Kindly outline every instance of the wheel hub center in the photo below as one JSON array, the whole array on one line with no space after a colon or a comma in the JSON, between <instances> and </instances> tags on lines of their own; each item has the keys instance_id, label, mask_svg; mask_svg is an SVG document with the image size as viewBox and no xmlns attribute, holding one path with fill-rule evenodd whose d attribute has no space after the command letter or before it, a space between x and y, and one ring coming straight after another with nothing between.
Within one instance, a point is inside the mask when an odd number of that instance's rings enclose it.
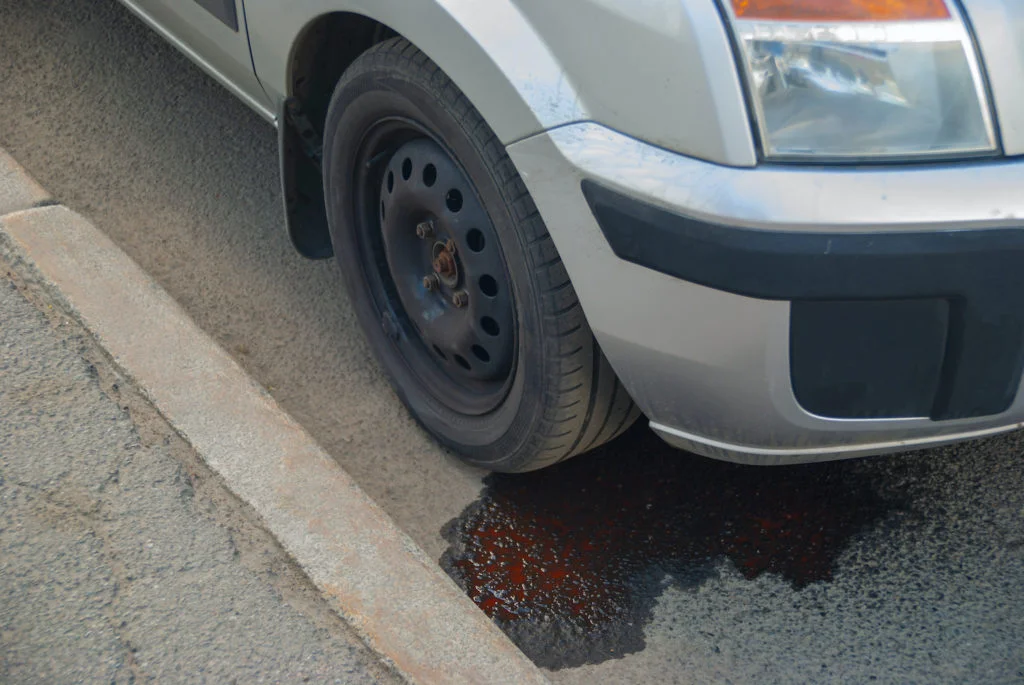
<instances>
[{"instance_id":1,"label":"wheel hub center","mask_svg":"<svg viewBox=\"0 0 1024 685\"><path fill-rule=\"evenodd\" d=\"M449 287L453 288L458 285L459 275L458 266L455 254L455 245L451 239L444 243L440 242L435 243L432 250L432 266L434 271L442 282Z\"/></svg>"}]
</instances>

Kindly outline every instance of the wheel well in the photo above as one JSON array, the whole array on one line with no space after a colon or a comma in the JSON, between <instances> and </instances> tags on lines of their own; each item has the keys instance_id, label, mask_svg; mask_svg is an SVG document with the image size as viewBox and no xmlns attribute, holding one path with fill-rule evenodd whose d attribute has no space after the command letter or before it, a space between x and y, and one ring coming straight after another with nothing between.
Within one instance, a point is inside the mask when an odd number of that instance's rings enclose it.
<instances>
[{"instance_id":1,"label":"wheel well","mask_svg":"<svg viewBox=\"0 0 1024 685\"><path fill-rule=\"evenodd\" d=\"M374 45L398 34L385 25L361 15L343 12L322 15L306 27L296 42L289 63L289 96L282 104L279 114L279 149L287 227L293 243L300 253L311 258L325 258L333 255L327 222L321 175L318 140L322 140L328 107L335 87L344 72L357 57Z\"/></svg>"},{"instance_id":2,"label":"wheel well","mask_svg":"<svg viewBox=\"0 0 1024 685\"><path fill-rule=\"evenodd\" d=\"M334 88L344 71L358 56L374 45L397 35L392 29L374 20L361 15L345 12L337 12L321 16L308 25L299 38L293 50L289 68L289 86L291 95L300 101L311 123L322 134L328 106Z\"/></svg>"}]
</instances>

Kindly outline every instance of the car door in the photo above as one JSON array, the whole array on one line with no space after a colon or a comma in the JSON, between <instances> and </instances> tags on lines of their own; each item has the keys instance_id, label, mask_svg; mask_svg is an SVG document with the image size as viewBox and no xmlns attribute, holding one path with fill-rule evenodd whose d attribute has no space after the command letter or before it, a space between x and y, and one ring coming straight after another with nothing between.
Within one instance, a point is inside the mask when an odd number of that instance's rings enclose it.
<instances>
[{"instance_id":1,"label":"car door","mask_svg":"<svg viewBox=\"0 0 1024 685\"><path fill-rule=\"evenodd\" d=\"M266 116L272 116L271 104L254 73L249 47L242 0L124 0L164 33L192 58L249 104Z\"/></svg>"}]
</instances>

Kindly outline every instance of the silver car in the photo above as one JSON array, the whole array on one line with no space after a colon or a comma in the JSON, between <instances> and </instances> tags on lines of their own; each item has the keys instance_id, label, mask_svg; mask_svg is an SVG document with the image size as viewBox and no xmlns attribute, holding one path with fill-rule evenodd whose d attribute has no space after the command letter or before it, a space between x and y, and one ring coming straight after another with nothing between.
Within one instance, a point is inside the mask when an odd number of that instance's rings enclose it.
<instances>
[{"instance_id":1,"label":"silver car","mask_svg":"<svg viewBox=\"0 0 1024 685\"><path fill-rule=\"evenodd\" d=\"M610 441L645 414L652 428L673 445L713 457L756 464L783 464L881 453L987 435L1022 426L1024 410L1024 3L1012 0L409 0L124 0L125 4L277 128L287 229L297 250L311 259L338 258L359 321L397 393L424 428L471 464L503 472L545 467Z\"/></svg>"}]
</instances>

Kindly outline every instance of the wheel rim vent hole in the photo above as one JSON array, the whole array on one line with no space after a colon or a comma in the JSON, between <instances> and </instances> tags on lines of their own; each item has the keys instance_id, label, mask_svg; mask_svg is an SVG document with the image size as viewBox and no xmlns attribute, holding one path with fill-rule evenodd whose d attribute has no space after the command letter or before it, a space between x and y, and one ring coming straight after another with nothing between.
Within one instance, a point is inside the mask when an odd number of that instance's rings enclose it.
<instances>
[{"instance_id":1,"label":"wheel rim vent hole","mask_svg":"<svg viewBox=\"0 0 1024 685\"><path fill-rule=\"evenodd\" d=\"M479 253L484 249L486 242L483 232L474 228L467 233L466 238L468 248L473 252Z\"/></svg>"},{"instance_id":2,"label":"wheel rim vent hole","mask_svg":"<svg viewBox=\"0 0 1024 685\"><path fill-rule=\"evenodd\" d=\"M479 280L479 286L484 295L491 297L497 296L498 292L498 285L496 280L492 276L484 274L486 275L481 276Z\"/></svg>"},{"instance_id":3,"label":"wheel rim vent hole","mask_svg":"<svg viewBox=\"0 0 1024 685\"><path fill-rule=\"evenodd\" d=\"M402 176L404 180L409 180L412 174L412 163L411 159L407 158L403 161L402 168Z\"/></svg>"},{"instance_id":4,"label":"wheel rim vent hole","mask_svg":"<svg viewBox=\"0 0 1024 685\"><path fill-rule=\"evenodd\" d=\"M387 179L387 188L389 193L393 192L394 184L394 173L389 171Z\"/></svg>"},{"instance_id":5,"label":"wheel rim vent hole","mask_svg":"<svg viewBox=\"0 0 1024 685\"><path fill-rule=\"evenodd\" d=\"M423 171L423 182L427 187L431 187L435 184L437 177L437 172L436 167L432 164L427 164Z\"/></svg>"},{"instance_id":6,"label":"wheel rim vent hole","mask_svg":"<svg viewBox=\"0 0 1024 685\"><path fill-rule=\"evenodd\" d=\"M473 345L471 349L475 357L482 362L486 363L490 361L490 356L486 349L479 345Z\"/></svg>"},{"instance_id":7,"label":"wheel rim vent hole","mask_svg":"<svg viewBox=\"0 0 1024 685\"><path fill-rule=\"evenodd\" d=\"M447 356L437 345L433 345L433 351L442 359L446 361L448 360Z\"/></svg>"},{"instance_id":8,"label":"wheel rim vent hole","mask_svg":"<svg viewBox=\"0 0 1024 685\"><path fill-rule=\"evenodd\" d=\"M463 197L461 192L457 189L452 188L446 193L446 205L450 212L457 213L462 209L463 203Z\"/></svg>"},{"instance_id":9,"label":"wheel rim vent hole","mask_svg":"<svg viewBox=\"0 0 1024 685\"><path fill-rule=\"evenodd\" d=\"M457 364L466 370L470 370L471 368L470 364L465 358L460 355L456 354L454 358Z\"/></svg>"},{"instance_id":10,"label":"wheel rim vent hole","mask_svg":"<svg viewBox=\"0 0 1024 685\"><path fill-rule=\"evenodd\" d=\"M500 327L496 320L490 317L486 316L481 318L480 324L485 333L493 337L500 335Z\"/></svg>"}]
</instances>

